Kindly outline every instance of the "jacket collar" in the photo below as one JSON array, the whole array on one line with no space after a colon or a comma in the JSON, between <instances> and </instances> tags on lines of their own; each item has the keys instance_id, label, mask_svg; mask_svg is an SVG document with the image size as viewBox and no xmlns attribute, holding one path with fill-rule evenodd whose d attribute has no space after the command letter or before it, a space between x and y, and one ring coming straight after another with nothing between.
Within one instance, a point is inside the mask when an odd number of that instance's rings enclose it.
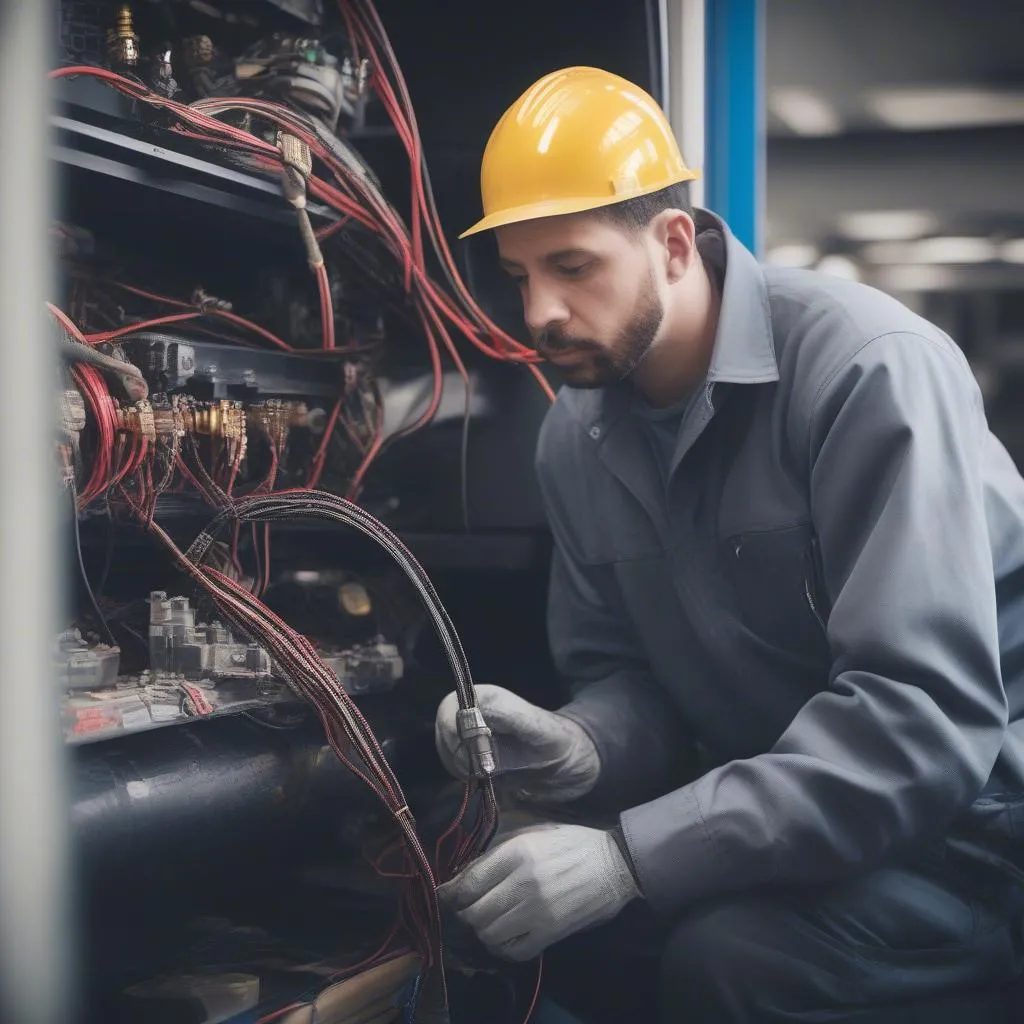
<instances>
[{"instance_id":1,"label":"jacket collar","mask_svg":"<svg viewBox=\"0 0 1024 1024\"><path fill-rule=\"evenodd\" d=\"M776 381L779 376L764 272L756 259L731 232L725 222L710 212L698 209L694 212L697 232L715 228L723 234L726 251L726 272L715 340L707 378L709 384L721 382L752 384ZM624 384L602 389L566 389L572 396L570 402L581 422L595 440L602 438L604 429L629 407L629 386Z\"/></svg>"}]
</instances>

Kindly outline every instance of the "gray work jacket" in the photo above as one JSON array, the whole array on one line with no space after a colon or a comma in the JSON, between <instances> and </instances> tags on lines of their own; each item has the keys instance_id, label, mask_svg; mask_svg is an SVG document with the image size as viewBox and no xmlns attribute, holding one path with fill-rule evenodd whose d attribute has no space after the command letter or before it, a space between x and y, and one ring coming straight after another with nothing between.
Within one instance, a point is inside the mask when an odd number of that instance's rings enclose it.
<instances>
[{"instance_id":1,"label":"gray work jacket","mask_svg":"<svg viewBox=\"0 0 1024 1024\"><path fill-rule=\"evenodd\" d=\"M635 803L620 817L645 897L657 907L678 909L699 898L763 883L807 883L843 877L943 839L956 820L985 814L1024 792L1024 692L1024 481L988 428L979 391L964 355L946 335L887 295L860 284L800 270L762 267L719 221L700 211L698 224L720 226L726 237L727 267L714 353L704 387L685 417L667 484L630 403L628 385L599 390L562 389L541 430L536 465L555 542L549 614L552 653L577 695L564 712L587 728L602 755L601 787ZM665 780L691 740L700 744L709 769L695 781L665 793Z\"/></svg>"}]
</instances>

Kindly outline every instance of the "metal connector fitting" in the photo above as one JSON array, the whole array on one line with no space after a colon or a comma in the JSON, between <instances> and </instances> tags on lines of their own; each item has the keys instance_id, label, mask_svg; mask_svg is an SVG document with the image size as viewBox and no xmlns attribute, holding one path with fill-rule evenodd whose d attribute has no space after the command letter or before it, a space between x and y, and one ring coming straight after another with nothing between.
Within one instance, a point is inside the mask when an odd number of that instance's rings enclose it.
<instances>
[{"instance_id":1,"label":"metal connector fitting","mask_svg":"<svg viewBox=\"0 0 1024 1024\"><path fill-rule=\"evenodd\" d=\"M308 179L312 171L312 157L310 148L307 143L296 136L286 132L278 132L276 141L284 164L294 168L304 179Z\"/></svg>"},{"instance_id":2,"label":"metal connector fitting","mask_svg":"<svg viewBox=\"0 0 1024 1024\"><path fill-rule=\"evenodd\" d=\"M107 30L107 40L108 56L112 64L135 68L138 64L140 56L140 40L134 29L132 8L129 4L118 5L116 16L116 27Z\"/></svg>"},{"instance_id":3,"label":"metal connector fitting","mask_svg":"<svg viewBox=\"0 0 1024 1024\"><path fill-rule=\"evenodd\" d=\"M460 710L456 714L456 727L458 735L467 750L473 774L478 777L489 777L495 774L497 768L491 731L487 725L479 708L474 707Z\"/></svg>"},{"instance_id":4,"label":"metal connector fitting","mask_svg":"<svg viewBox=\"0 0 1024 1024\"><path fill-rule=\"evenodd\" d=\"M300 209L305 207L306 199L306 184L312 172L312 155L309 146L302 140L295 136L285 132L278 132L276 142L282 157L282 167L281 176L283 192L289 203Z\"/></svg>"}]
</instances>

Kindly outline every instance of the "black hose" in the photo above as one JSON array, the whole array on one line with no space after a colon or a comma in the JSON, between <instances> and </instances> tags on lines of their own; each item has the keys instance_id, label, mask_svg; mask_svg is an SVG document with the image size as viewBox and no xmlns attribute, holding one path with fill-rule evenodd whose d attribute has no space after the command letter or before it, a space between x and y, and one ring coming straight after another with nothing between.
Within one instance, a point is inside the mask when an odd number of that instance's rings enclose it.
<instances>
[{"instance_id":1,"label":"black hose","mask_svg":"<svg viewBox=\"0 0 1024 1024\"><path fill-rule=\"evenodd\" d=\"M59 343L59 355L65 363L86 363L99 369L109 376L113 375L122 386L128 397L133 402L142 401L148 397L148 386L140 370L132 364L104 354L87 345L64 338Z\"/></svg>"},{"instance_id":2,"label":"black hose","mask_svg":"<svg viewBox=\"0 0 1024 1024\"><path fill-rule=\"evenodd\" d=\"M196 539L186 553L188 560L197 563L201 560L218 530L230 519L245 522L264 522L287 519L311 518L335 520L355 528L387 551L413 584L432 619L451 666L461 707L468 708L476 705L472 675L464 649L453 624L428 575L398 537L382 523L353 503L326 492L311 491L284 495L259 496L240 500L220 513Z\"/></svg>"}]
</instances>

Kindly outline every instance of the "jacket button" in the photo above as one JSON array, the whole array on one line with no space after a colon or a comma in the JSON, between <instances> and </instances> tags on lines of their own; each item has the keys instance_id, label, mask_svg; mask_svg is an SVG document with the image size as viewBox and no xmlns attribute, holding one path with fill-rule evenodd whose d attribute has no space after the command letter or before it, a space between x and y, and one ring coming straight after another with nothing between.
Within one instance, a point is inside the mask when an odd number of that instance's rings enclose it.
<instances>
[{"instance_id":1,"label":"jacket button","mask_svg":"<svg viewBox=\"0 0 1024 1024\"><path fill-rule=\"evenodd\" d=\"M589 434L592 439L596 440L600 437L601 433L601 428L596 425L590 428Z\"/></svg>"}]
</instances>

